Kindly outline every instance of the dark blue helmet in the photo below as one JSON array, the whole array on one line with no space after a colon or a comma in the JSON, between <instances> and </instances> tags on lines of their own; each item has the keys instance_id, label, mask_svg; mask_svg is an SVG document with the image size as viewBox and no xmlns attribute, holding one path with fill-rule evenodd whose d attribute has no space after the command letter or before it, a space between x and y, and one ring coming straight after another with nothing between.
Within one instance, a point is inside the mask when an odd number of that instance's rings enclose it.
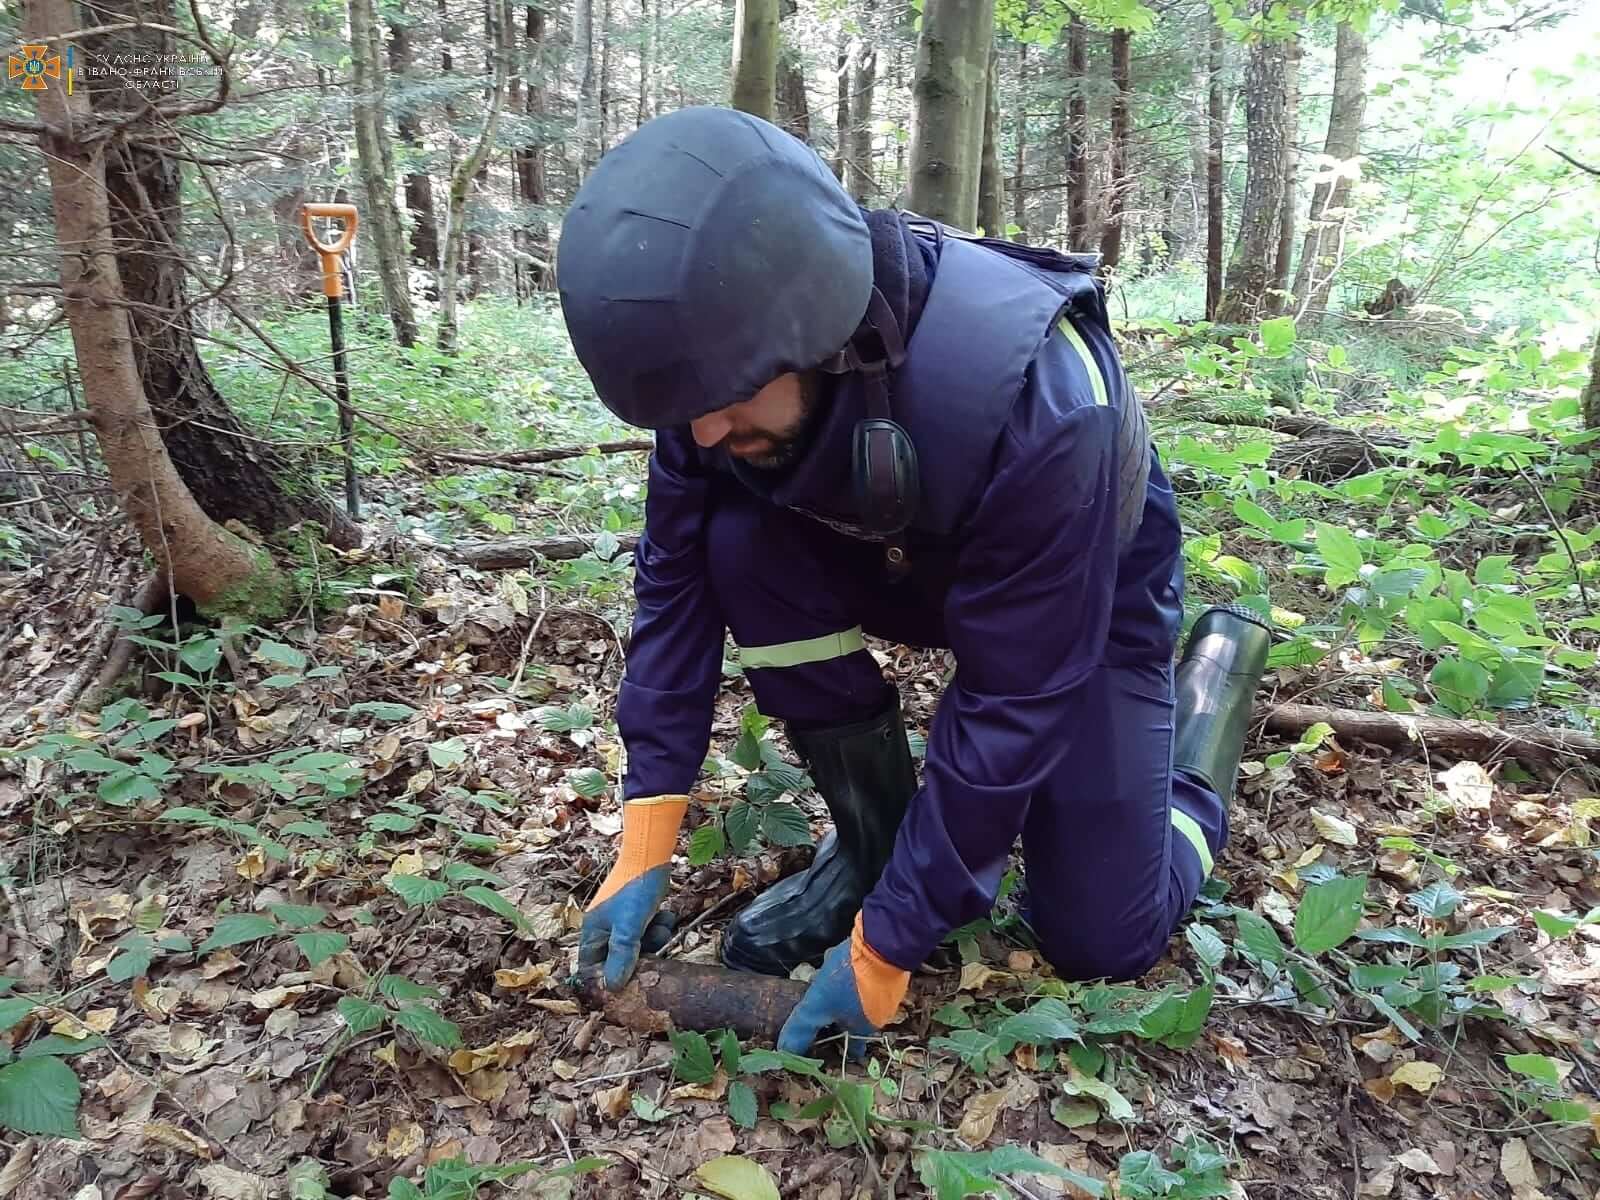
<instances>
[{"instance_id":1,"label":"dark blue helmet","mask_svg":"<svg viewBox=\"0 0 1600 1200\"><path fill-rule=\"evenodd\" d=\"M861 324L873 286L871 241L862 213L812 149L767 121L730 109L693 106L654 118L605 155L582 186L564 220L558 251L558 285L565 319L575 351L606 407L629 424L655 429L681 424L750 397L781 374L815 367L839 352Z\"/></svg>"}]
</instances>

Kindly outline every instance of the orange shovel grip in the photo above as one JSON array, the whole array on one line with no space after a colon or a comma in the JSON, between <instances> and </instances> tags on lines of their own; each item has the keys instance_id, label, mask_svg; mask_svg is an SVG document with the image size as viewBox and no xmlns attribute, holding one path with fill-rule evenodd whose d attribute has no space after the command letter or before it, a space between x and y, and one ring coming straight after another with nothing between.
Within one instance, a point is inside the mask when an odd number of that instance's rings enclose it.
<instances>
[{"instance_id":1,"label":"orange shovel grip","mask_svg":"<svg viewBox=\"0 0 1600 1200\"><path fill-rule=\"evenodd\" d=\"M309 245L321 255L324 295L336 299L342 297L342 283L337 260L351 245L359 224L359 216L356 206L348 204L306 203L301 208L301 225ZM340 220L344 223L338 240L330 244L319 241L311 221L318 217Z\"/></svg>"}]
</instances>

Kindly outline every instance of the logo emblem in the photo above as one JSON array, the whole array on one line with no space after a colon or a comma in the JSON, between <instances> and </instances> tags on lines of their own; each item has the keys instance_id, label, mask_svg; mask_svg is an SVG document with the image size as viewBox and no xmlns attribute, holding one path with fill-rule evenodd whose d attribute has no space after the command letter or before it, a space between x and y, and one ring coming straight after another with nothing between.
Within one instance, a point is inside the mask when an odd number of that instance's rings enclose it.
<instances>
[{"instance_id":1,"label":"logo emblem","mask_svg":"<svg viewBox=\"0 0 1600 1200\"><path fill-rule=\"evenodd\" d=\"M49 53L49 46L42 44L25 44L20 47L20 53L8 56L8 79L22 78L22 90L41 91L48 89L46 79L60 79L62 72L61 55Z\"/></svg>"}]
</instances>

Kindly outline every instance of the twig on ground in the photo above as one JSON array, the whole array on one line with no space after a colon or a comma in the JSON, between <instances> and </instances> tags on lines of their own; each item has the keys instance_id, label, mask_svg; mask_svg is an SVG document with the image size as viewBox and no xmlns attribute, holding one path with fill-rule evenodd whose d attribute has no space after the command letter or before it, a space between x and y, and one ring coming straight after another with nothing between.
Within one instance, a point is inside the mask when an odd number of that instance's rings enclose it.
<instances>
[{"instance_id":1,"label":"twig on ground","mask_svg":"<svg viewBox=\"0 0 1600 1200\"><path fill-rule=\"evenodd\" d=\"M547 1118L557 1134L569 1163L575 1162L567 1135L552 1115Z\"/></svg>"},{"instance_id":2,"label":"twig on ground","mask_svg":"<svg viewBox=\"0 0 1600 1200\"><path fill-rule=\"evenodd\" d=\"M697 914L688 921L677 927L657 953L658 957L665 957L668 951L676 947L687 933L726 907L740 896L740 892L735 891L727 894L708 908Z\"/></svg>"}]
</instances>

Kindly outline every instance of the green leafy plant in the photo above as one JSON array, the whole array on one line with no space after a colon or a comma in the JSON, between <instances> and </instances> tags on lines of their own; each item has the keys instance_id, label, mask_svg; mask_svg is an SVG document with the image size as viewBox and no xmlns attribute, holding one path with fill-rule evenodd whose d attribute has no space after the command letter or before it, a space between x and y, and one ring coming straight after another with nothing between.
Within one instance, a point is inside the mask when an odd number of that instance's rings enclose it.
<instances>
[{"instance_id":1,"label":"green leafy plant","mask_svg":"<svg viewBox=\"0 0 1600 1200\"><path fill-rule=\"evenodd\" d=\"M460 1027L421 1001L441 999L441 994L437 989L417 984L400 975L386 974L377 979L377 991L386 1003L379 1002L370 996L345 995L337 1003L337 1010L350 1036L356 1036L387 1026L405 1030L426 1044L447 1049L456 1049L462 1045Z\"/></svg>"},{"instance_id":2,"label":"green leafy plant","mask_svg":"<svg viewBox=\"0 0 1600 1200\"><path fill-rule=\"evenodd\" d=\"M575 1176L602 1170L609 1164L605 1158L585 1157L555 1168L546 1169L531 1163L489 1165L471 1164L460 1158L447 1159L427 1167L420 1185L404 1177L396 1177L389 1183L388 1200L476 1200L483 1184L501 1183L535 1174L542 1180Z\"/></svg>"},{"instance_id":3,"label":"green leafy plant","mask_svg":"<svg viewBox=\"0 0 1600 1200\"><path fill-rule=\"evenodd\" d=\"M8 1045L0 1048L0 1126L20 1133L78 1138L77 1117L81 1089L75 1073L62 1059L105 1045L99 1037L76 1039L47 1034L13 1051ZM36 1010L52 1002L47 998L11 993L13 980L0 978L0 1033L17 1027Z\"/></svg>"},{"instance_id":4,"label":"green leafy plant","mask_svg":"<svg viewBox=\"0 0 1600 1200\"><path fill-rule=\"evenodd\" d=\"M703 865L730 848L735 854L745 854L762 839L780 846L807 845L812 841L809 822L799 806L783 797L813 786L807 773L783 760L774 742L766 736L772 722L752 705L747 705L741 714L740 735L729 760L708 757L706 768L714 777L735 779L741 796L727 807L720 823L701 825L690 837L687 856L691 865Z\"/></svg>"}]
</instances>

